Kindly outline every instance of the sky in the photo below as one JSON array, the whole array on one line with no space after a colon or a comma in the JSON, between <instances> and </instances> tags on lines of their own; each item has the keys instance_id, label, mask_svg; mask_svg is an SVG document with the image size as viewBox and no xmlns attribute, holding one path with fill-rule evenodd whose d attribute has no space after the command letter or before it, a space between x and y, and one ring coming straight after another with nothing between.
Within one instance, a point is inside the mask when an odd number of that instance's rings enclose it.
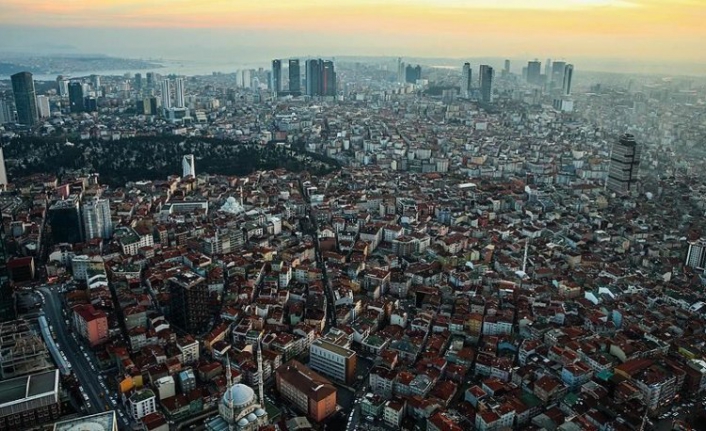
<instances>
[{"instance_id":1,"label":"sky","mask_svg":"<svg viewBox=\"0 0 706 431\"><path fill-rule=\"evenodd\" d=\"M316 55L328 56L353 55L471 58L480 57L594 59L616 59L647 62L677 61L683 63L706 64L706 0L302 0L0 0L0 50L35 52L53 51L92 53L145 58L173 58L188 59L241 58L247 61L264 58Z\"/></svg>"}]
</instances>

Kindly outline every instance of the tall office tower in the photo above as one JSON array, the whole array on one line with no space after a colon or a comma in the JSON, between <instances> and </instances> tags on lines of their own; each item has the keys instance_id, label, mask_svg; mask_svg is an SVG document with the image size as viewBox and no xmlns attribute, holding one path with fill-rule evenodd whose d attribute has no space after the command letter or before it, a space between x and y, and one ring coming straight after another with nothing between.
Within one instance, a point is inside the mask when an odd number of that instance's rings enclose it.
<instances>
[{"instance_id":1,"label":"tall office tower","mask_svg":"<svg viewBox=\"0 0 706 431\"><path fill-rule=\"evenodd\" d=\"M469 97L471 93L472 85L472 72L470 63L466 62L462 67L462 71L460 85L460 89L459 93L461 97Z\"/></svg>"},{"instance_id":2,"label":"tall office tower","mask_svg":"<svg viewBox=\"0 0 706 431\"><path fill-rule=\"evenodd\" d=\"M491 103L493 98L492 93L493 87L494 71L492 67L488 65L480 65L479 82L480 89L481 101L487 103Z\"/></svg>"},{"instance_id":3,"label":"tall office tower","mask_svg":"<svg viewBox=\"0 0 706 431\"><path fill-rule=\"evenodd\" d=\"M90 75L90 81L92 86L94 90L98 90L100 88L101 84L101 79L100 75L98 75L92 74L94 75Z\"/></svg>"},{"instance_id":4,"label":"tall office tower","mask_svg":"<svg viewBox=\"0 0 706 431\"><path fill-rule=\"evenodd\" d=\"M706 268L706 239L700 238L695 241L689 241L689 246L685 263L685 267L686 266L693 268Z\"/></svg>"},{"instance_id":5,"label":"tall office tower","mask_svg":"<svg viewBox=\"0 0 706 431\"><path fill-rule=\"evenodd\" d=\"M509 59L506 59L504 62L504 68L503 73L506 75L510 75L511 69L511 63Z\"/></svg>"},{"instance_id":6,"label":"tall office tower","mask_svg":"<svg viewBox=\"0 0 706 431\"><path fill-rule=\"evenodd\" d=\"M146 84L148 88L153 88L155 84L155 76L154 72L147 72L146 75Z\"/></svg>"},{"instance_id":7,"label":"tall office tower","mask_svg":"<svg viewBox=\"0 0 706 431\"><path fill-rule=\"evenodd\" d=\"M187 176L196 177L195 168L195 162L193 154L188 154L183 156L182 161L182 178L186 178Z\"/></svg>"},{"instance_id":8,"label":"tall office tower","mask_svg":"<svg viewBox=\"0 0 706 431\"><path fill-rule=\"evenodd\" d=\"M77 81L71 81L69 84L69 95L70 113L79 113L85 111L84 101L84 97L83 86L81 82Z\"/></svg>"},{"instance_id":9,"label":"tall office tower","mask_svg":"<svg viewBox=\"0 0 706 431\"><path fill-rule=\"evenodd\" d=\"M301 77L300 64L298 59L290 59L288 64L289 68L289 90L290 94L295 95L301 95Z\"/></svg>"},{"instance_id":10,"label":"tall office tower","mask_svg":"<svg viewBox=\"0 0 706 431\"><path fill-rule=\"evenodd\" d=\"M8 184L8 182L5 163L4 157L4 153L2 147L0 147L0 186L3 186Z\"/></svg>"},{"instance_id":11,"label":"tall office tower","mask_svg":"<svg viewBox=\"0 0 706 431\"><path fill-rule=\"evenodd\" d=\"M82 214L85 240L96 238L108 239L112 237L113 231L113 226L111 216L110 204L108 199L91 199L83 204L82 210Z\"/></svg>"},{"instance_id":12,"label":"tall office tower","mask_svg":"<svg viewBox=\"0 0 706 431\"><path fill-rule=\"evenodd\" d=\"M573 64L566 64L564 69L563 80L562 91L565 96L569 96L571 94L571 90L573 73Z\"/></svg>"},{"instance_id":13,"label":"tall office tower","mask_svg":"<svg viewBox=\"0 0 706 431\"><path fill-rule=\"evenodd\" d=\"M320 95L320 91L322 79L321 73L322 71L322 60L311 59L305 61L306 77L306 94L312 96L316 96Z\"/></svg>"},{"instance_id":14,"label":"tall office tower","mask_svg":"<svg viewBox=\"0 0 706 431\"><path fill-rule=\"evenodd\" d=\"M48 118L50 115L50 109L49 98L44 95L37 96L37 101L38 113L40 118Z\"/></svg>"},{"instance_id":15,"label":"tall office tower","mask_svg":"<svg viewBox=\"0 0 706 431\"><path fill-rule=\"evenodd\" d=\"M17 113L17 119L20 124L31 126L35 125L38 121L38 113L33 75L29 72L20 72L11 76L11 80Z\"/></svg>"},{"instance_id":16,"label":"tall office tower","mask_svg":"<svg viewBox=\"0 0 706 431\"><path fill-rule=\"evenodd\" d=\"M175 78L175 108L185 108L185 95L184 78Z\"/></svg>"},{"instance_id":17,"label":"tall office tower","mask_svg":"<svg viewBox=\"0 0 706 431\"><path fill-rule=\"evenodd\" d=\"M250 69L246 69L242 71L241 72L241 84L242 88L250 88L252 84L251 74L251 70Z\"/></svg>"},{"instance_id":18,"label":"tall office tower","mask_svg":"<svg viewBox=\"0 0 706 431\"><path fill-rule=\"evenodd\" d=\"M403 83L406 81L405 76L405 63L401 61L403 60L400 58L398 58L397 67L397 82L399 83Z\"/></svg>"},{"instance_id":19,"label":"tall office tower","mask_svg":"<svg viewBox=\"0 0 706 431\"><path fill-rule=\"evenodd\" d=\"M211 317L210 298L209 289L205 279L197 274L187 270L178 273L174 276L168 279L167 284L170 295L170 307L169 305L170 322L178 328L193 333L201 333L208 324Z\"/></svg>"},{"instance_id":20,"label":"tall office tower","mask_svg":"<svg viewBox=\"0 0 706 431\"><path fill-rule=\"evenodd\" d=\"M169 79L164 79L161 84L161 96L162 108L165 110L169 110L171 107L171 88Z\"/></svg>"},{"instance_id":21,"label":"tall office tower","mask_svg":"<svg viewBox=\"0 0 706 431\"><path fill-rule=\"evenodd\" d=\"M407 65L405 69L405 79L407 83L416 83L418 79L419 81L421 78L421 67L422 66L418 65L414 67L410 65Z\"/></svg>"},{"instance_id":22,"label":"tall office tower","mask_svg":"<svg viewBox=\"0 0 706 431\"><path fill-rule=\"evenodd\" d=\"M321 96L337 96L337 91L336 74L333 61L326 60L321 63L322 70L321 75L322 79L321 90Z\"/></svg>"},{"instance_id":23,"label":"tall office tower","mask_svg":"<svg viewBox=\"0 0 706 431\"><path fill-rule=\"evenodd\" d=\"M550 76L551 76L552 60L548 58L545 63L544 68L544 75L545 75L547 80L549 80Z\"/></svg>"},{"instance_id":24,"label":"tall office tower","mask_svg":"<svg viewBox=\"0 0 706 431\"><path fill-rule=\"evenodd\" d=\"M552 63L552 68L550 80L552 88L559 88L563 85L564 71L566 65L566 61L556 61Z\"/></svg>"},{"instance_id":25,"label":"tall office tower","mask_svg":"<svg viewBox=\"0 0 706 431\"><path fill-rule=\"evenodd\" d=\"M137 91L141 91L143 83L142 82L142 77L141 73L136 73L134 76L134 86Z\"/></svg>"},{"instance_id":26,"label":"tall office tower","mask_svg":"<svg viewBox=\"0 0 706 431\"><path fill-rule=\"evenodd\" d=\"M51 230L51 234L54 244L63 243L77 243L82 242L81 216L78 195L69 195L66 199L55 202L49 209L49 221Z\"/></svg>"},{"instance_id":27,"label":"tall office tower","mask_svg":"<svg viewBox=\"0 0 706 431\"><path fill-rule=\"evenodd\" d=\"M534 85L541 85L541 62L537 60L528 62L527 71L527 82Z\"/></svg>"},{"instance_id":28,"label":"tall office tower","mask_svg":"<svg viewBox=\"0 0 706 431\"><path fill-rule=\"evenodd\" d=\"M4 100L0 100L0 125L8 123L14 123L14 115L11 108L9 103Z\"/></svg>"},{"instance_id":29,"label":"tall office tower","mask_svg":"<svg viewBox=\"0 0 706 431\"><path fill-rule=\"evenodd\" d=\"M608 189L618 193L624 194L629 193L635 190L637 186L641 151L640 145L637 144L632 134L624 134L612 147L608 177L606 185Z\"/></svg>"},{"instance_id":30,"label":"tall office tower","mask_svg":"<svg viewBox=\"0 0 706 431\"><path fill-rule=\"evenodd\" d=\"M270 86L272 93L276 96L281 93L282 85L281 86L282 72L282 67L280 59L276 59L272 61L272 76Z\"/></svg>"}]
</instances>

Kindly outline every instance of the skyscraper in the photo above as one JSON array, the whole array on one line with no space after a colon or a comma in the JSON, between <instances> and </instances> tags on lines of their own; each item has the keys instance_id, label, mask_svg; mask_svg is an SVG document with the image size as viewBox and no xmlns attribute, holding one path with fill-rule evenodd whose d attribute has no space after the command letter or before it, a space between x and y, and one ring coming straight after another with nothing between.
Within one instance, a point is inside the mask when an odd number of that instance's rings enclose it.
<instances>
[{"instance_id":1,"label":"skyscraper","mask_svg":"<svg viewBox=\"0 0 706 431\"><path fill-rule=\"evenodd\" d=\"M641 151L640 145L635 140L633 134L624 134L612 147L608 177L606 184L607 188L615 192L623 194L631 192L636 189L638 177Z\"/></svg>"},{"instance_id":2,"label":"skyscraper","mask_svg":"<svg viewBox=\"0 0 706 431\"><path fill-rule=\"evenodd\" d=\"M289 85L288 83L290 95L291 94L296 96L301 94L301 79L300 64L298 59L290 59L288 63Z\"/></svg>"},{"instance_id":3,"label":"skyscraper","mask_svg":"<svg viewBox=\"0 0 706 431\"><path fill-rule=\"evenodd\" d=\"M563 85L564 71L566 65L566 61L554 61L552 67L551 76L547 78L550 79L552 89L553 88L559 88Z\"/></svg>"},{"instance_id":4,"label":"skyscraper","mask_svg":"<svg viewBox=\"0 0 706 431\"><path fill-rule=\"evenodd\" d=\"M84 99L83 86L81 82L77 81L71 81L69 84L69 92L70 112L77 113L84 112L85 108L84 103Z\"/></svg>"},{"instance_id":5,"label":"skyscraper","mask_svg":"<svg viewBox=\"0 0 706 431\"><path fill-rule=\"evenodd\" d=\"M50 115L50 109L49 98L44 95L38 95L37 98L37 104L39 116L41 118L48 118Z\"/></svg>"},{"instance_id":6,"label":"skyscraper","mask_svg":"<svg viewBox=\"0 0 706 431\"><path fill-rule=\"evenodd\" d=\"M405 81L408 83L415 83L421 79L421 66L419 65L413 67L412 65L407 65L405 69Z\"/></svg>"},{"instance_id":7,"label":"skyscraper","mask_svg":"<svg viewBox=\"0 0 706 431\"><path fill-rule=\"evenodd\" d=\"M153 88L155 84L155 77L154 72L147 72L146 75L146 84L148 88Z\"/></svg>"},{"instance_id":8,"label":"skyscraper","mask_svg":"<svg viewBox=\"0 0 706 431\"><path fill-rule=\"evenodd\" d=\"M0 125L8 123L14 123L14 115L12 111L9 103L4 100L0 100Z\"/></svg>"},{"instance_id":9,"label":"skyscraper","mask_svg":"<svg viewBox=\"0 0 706 431\"><path fill-rule=\"evenodd\" d=\"M471 63L465 62L462 68L462 71L460 85L460 89L459 93L461 97L469 97L471 92L472 84L472 72L470 64Z\"/></svg>"},{"instance_id":10,"label":"skyscraper","mask_svg":"<svg viewBox=\"0 0 706 431\"><path fill-rule=\"evenodd\" d=\"M175 78L175 108L185 108L185 97L184 78Z\"/></svg>"},{"instance_id":11,"label":"skyscraper","mask_svg":"<svg viewBox=\"0 0 706 431\"><path fill-rule=\"evenodd\" d=\"M276 59L272 61L272 75L271 90L275 96L281 93L282 85L281 87L282 72L281 59Z\"/></svg>"},{"instance_id":12,"label":"skyscraper","mask_svg":"<svg viewBox=\"0 0 706 431\"><path fill-rule=\"evenodd\" d=\"M165 110L169 110L171 107L171 92L170 83L169 79L164 79L161 84L161 88L162 108Z\"/></svg>"},{"instance_id":13,"label":"skyscraper","mask_svg":"<svg viewBox=\"0 0 706 431\"><path fill-rule=\"evenodd\" d=\"M321 93L322 96L336 96L337 92L336 74L333 61L326 60L321 63L322 70L321 75L322 78Z\"/></svg>"},{"instance_id":14,"label":"skyscraper","mask_svg":"<svg viewBox=\"0 0 706 431\"><path fill-rule=\"evenodd\" d=\"M136 73L134 76L134 84L135 88L137 91L141 91L142 89L142 77L141 73Z\"/></svg>"},{"instance_id":15,"label":"skyscraper","mask_svg":"<svg viewBox=\"0 0 706 431\"><path fill-rule=\"evenodd\" d=\"M551 75L552 65L552 61L551 59L547 59L544 66L544 74L545 76L548 81Z\"/></svg>"},{"instance_id":16,"label":"skyscraper","mask_svg":"<svg viewBox=\"0 0 706 431\"><path fill-rule=\"evenodd\" d=\"M397 81L398 83L402 83L406 81L405 76L405 63L401 61L403 60L400 58L398 58L397 67Z\"/></svg>"},{"instance_id":17,"label":"skyscraper","mask_svg":"<svg viewBox=\"0 0 706 431\"><path fill-rule=\"evenodd\" d=\"M78 243L82 241L81 215L77 195L69 195L66 199L55 202L49 209L49 220L53 242L56 244L61 243Z\"/></svg>"},{"instance_id":18,"label":"skyscraper","mask_svg":"<svg viewBox=\"0 0 706 431\"><path fill-rule=\"evenodd\" d=\"M492 67L488 65L480 65L479 81L481 101L487 103L492 103L492 91L493 87L494 71Z\"/></svg>"},{"instance_id":19,"label":"skyscraper","mask_svg":"<svg viewBox=\"0 0 706 431\"><path fill-rule=\"evenodd\" d=\"M32 126L38 122L38 113L33 76L30 72L20 72L11 76L11 80L17 113L18 122L25 125Z\"/></svg>"},{"instance_id":20,"label":"skyscraper","mask_svg":"<svg viewBox=\"0 0 706 431\"><path fill-rule=\"evenodd\" d=\"M182 161L182 172L183 170L182 177L184 178L190 176L194 178L196 177L194 155L192 154L188 154L183 156Z\"/></svg>"},{"instance_id":21,"label":"skyscraper","mask_svg":"<svg viewBox=\"0 0 706 431\"><path fill-rule=\"evenodd\" d=\"M197 274L188 270L180 272L168 279L168 288L170 295L170 303L169 312L170 322L178 328L193 333L201 333L211 318L210 299L209 289L205 279Z\"/></svg>"},{"instance_id":22,"label":"skyscraper","mask_svg":"<svg viewBox=\"0 0 706 431\"><path fill-rule=\"evenodd\" d=\"M569 96L571 94L571 90L573 73L573 64L566 64L564 69L563 80L562 91L565 96Z\"/></svg>"},{"instance_id":23,"label":"skyscraper","mask_svg":"<svg viewBox=\"0 0 706 431\"><path fill-rule=\"evenodd\" d=\"M7 185L8 183L5 162L4 157L4 153L2 147L0 147L0 186Z\"/></svg>"},{"instance_id":24,"label":"skyscraper","mask_svg":"<svg viewBox=\"0 0 706 431\"><path fill-rule=\"evenodd\" d=\"M511 63L509 59L506 59L504 63L504 67L503 72L504 75L509 75L511 70Z\"/></svg>"},{"instance_id":25,"label":"skyscraper","mask_svg":"<svg viewBox=\"0 0 706 431\"><path fill-rule=\"evenodd\" d=\"M322 60L311 59L305 61L306 77L306 94L311 96L315 96L320 95L320 90L322 78L321 75L321 66Z\"/></svg>"},{"instance_id":26,"label":"skyscraper","mask_svg":"<svg viewBox=\"0 0 706 431\"><path fill-rule=\"evenodd\" d=\"M527 71L527 82L534 85L541 85L541 62L537 60L528 62Z\"/></svg>"},{"instance_id":27,"label":"skyscraper","mask_svg":"<svg viewBox=\"0 0 706 431\"><path fill-rule=\"evenodd\" d=\"M112 237L113 231L112 219L111 218L110 204L108 199L91 199L83 204L82 210L82 214L85 240L96 238L108 239Z\"/></svg>"}]
</instances>

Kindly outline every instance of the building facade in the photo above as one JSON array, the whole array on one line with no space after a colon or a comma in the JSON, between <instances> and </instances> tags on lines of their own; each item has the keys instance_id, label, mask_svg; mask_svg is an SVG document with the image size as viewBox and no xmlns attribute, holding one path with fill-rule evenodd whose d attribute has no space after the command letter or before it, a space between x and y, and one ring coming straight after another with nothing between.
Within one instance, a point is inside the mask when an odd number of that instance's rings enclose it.
<instances>
[{"instance_id":1,"label":"building facade","mask_svg":"<svg viewBox=\"0 0 706 431\"><path fill-rule=\"evenodd\" d=\"M608 189L621 194L626 194L635 191L637 185L639 169L641 148L632 134L625 134L612 147L608 177L606 185Z\"/></svg>"},{"instance_id":2,"label":"building facade","mask_svg":"<svg viewBox=\"0 0 706 431\"><path fill-rule=\"evenodd\" d=\"M312 344L310 348L310 361L309 365L312 369L338 381L350 384L355 380L355 376L357 359L356 352L323 339L317 339Z\"/></svg>"},{"instance_id":3,"label":"building facade","mask_svg":"<svg viewBox=\"0 0 706 431\"><path fill-rule=\"evenodd\" d=\"M320 422L336 412L337 394L335 387L325 378L297 361L291 360L277 369L276 376L276 385L279 392L287 401L291 403L299 410L306 413L313 420Z\"/></svg>"},{"instance_id":4,"label":"building facade","mask_svg":"<svg viewBox=\"0 0 706 431\"><path fill-rule=\"evenodd\" d=\"M21 124L29 126L35 125L39 119L33 75L29 72L20 72L11 76L12 87L15 101L15 105L17 112L17 121Z\"/></svg>"}]
</instances>

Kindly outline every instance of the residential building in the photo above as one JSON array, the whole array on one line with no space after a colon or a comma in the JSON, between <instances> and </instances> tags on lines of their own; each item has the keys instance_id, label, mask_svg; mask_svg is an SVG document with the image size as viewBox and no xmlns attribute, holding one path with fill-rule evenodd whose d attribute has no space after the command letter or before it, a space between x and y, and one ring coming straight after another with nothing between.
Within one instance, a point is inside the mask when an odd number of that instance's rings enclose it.
<instances>
[{"instance_id":1,"label":"residential building","mask_svg":"<svg viewBox=\"0 0 706 431\"><path fill-rule=\"evenodd\" d=\"M325 378L297 361L292 360L279 367L276 372L276 384L278 391L284 399L293 404L296 408L305 413L312 419L319 422L336 412L337 391L335 387Z\"/></svg>"},{"instance_id":2,"label":"residential building","mask_svg":"<svg viewBox=\"0 0 706 431\"><path fill-rule=\"evenodd\" d=\"M87 340L92 347L99 345L108 340L108 333L109 329L107 315L104 311L95 309L93 305L87 304L80 304L73 307L73 327L77 334Z\"/></svg>"},{"instance_id":3,"label":"residential building","mask_svg":"<svg viewBox=\"0 0 706 431\"><path fill-rule=\"evenodd\" d=\"M110 203L108 199L100 198L95 199L91 199L83 203L82 210L82 215L85 241L95 238L110 239L113 233L113 225L111 215Z\"/></svg>"},{"instance_id":4,"label":"residential building","mask_svg":"<svg viewBox=\"0 0 706 431\"><path fill-rule=\"evenodd\" d=\"M150 389L142 389L133 393L128 400L127 410L134 420L138 420L149 414L153 413L157 411L156 394Z\"/></svg>"},{"instance_id":5,"label":"residential building","mask_svg":"<svg viewBox=\"0 0 706 431\"><path fill-rule=\"evenodd\" d=\"M212 317L209 306L209 294L208 285L205 279L192 271L183 271L168 279L168 286L171 297L170 302L170 322L177 327L192 333L198 334L202 332Z\"/></svg>"},{"instance_id":6,"label":"residential building","mask_svg":"<svg viewBox=\"0 0 706 431\"><path fill-rule=\"evenodd\" d=\"M350 385L355 380L356 364L357 359L356 352L324 339L317 339L311 344L310 351L310 367L314 370L319 372L333 379Z\"/></svg>"}]
</instances>

